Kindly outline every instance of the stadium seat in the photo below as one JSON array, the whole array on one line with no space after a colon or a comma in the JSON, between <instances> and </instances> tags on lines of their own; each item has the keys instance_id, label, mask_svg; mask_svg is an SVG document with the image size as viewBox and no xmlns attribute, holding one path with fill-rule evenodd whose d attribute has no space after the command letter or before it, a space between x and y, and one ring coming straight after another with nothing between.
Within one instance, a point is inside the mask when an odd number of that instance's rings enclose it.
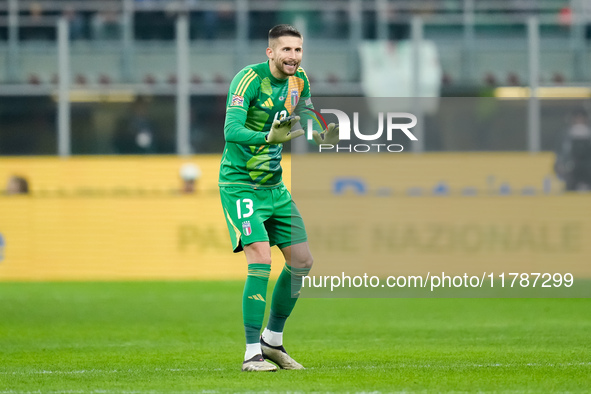
<instances>
[{"instance_id":1,"label":"stadium seat","mask_svg":"<svg viewBox=\"0 0 591 394\"><path fill-rule=\"evenodd\" d=\"M202 82L202 78L198 75L193 74L191 78L191 83L194 84L201 84Z\"/></svg>"},{"instance_id":2,"label":"stadium seat","mask_svg":"<svg viewBox=\"0 0 591 394\"><path fill-rule=\"evenodd\" d=\"M507 84L510 86L521 86L521 84L519 76L514 72L510 72L507 76Z\"/></svg>"},{"instance_id":3,"label":"stadium seat","mask_svg":"<svg viewBox=\"0 0 591 394\"><path fill-rule=\"evenodd\" d=\"M100 74L98 79L98 83L101 85L107 85L111 84L112 80L111 79L108 75L104 74Z\"/></svg>"},{"instance_id":4,"label":"stadium seat","mask_svg":"<svg viewBox=\"0 0 591 394\"><path fill-rule=\"evenodd\" d=\"M33 74L29 74L28 79L27 78L29 84L35 85L39 85L41 84L41 80L39 76L39 75L32 73Z\"/></svg>"},{"instance_id":5,"label":"stadium seat","mask_svg":"<svg viewBox=\"0 0 591 394\"><path fill-rule=\"evenodd\" d=\"M489 72L485 75L484 79L484 83L488 86L496 86L498 85L496 76L493 73Z\"/></svg>"},{"instance_id":6,"label":"stadium seat","mask_svg":"<svg viewBox=\"0 0 591 394\"><path fill-rule=\"evenodd\" d=\"M153 85L157 82L155 76L151 74L146 74L143 79L143 82L146 84Z\"/></svg>"},{"instance_id":7,"label":"stadium seat","mask_svg":"<svg viewBox=\"0 0 591 394\"><path fill-rule=\"evenodd\" d=\"M327 82L331 84L335 84L339 83L339 77L336 75L332 73L331 73L327 75L326 80Z\"/></svg>"},{"instance_id":8,"label":"stadium seat","mask_svg":"<svg viewBox=\"0 0 591 394\"><path fill-rule=\"evenodd\" d=\"M85 75L81 74L77 74L75 78L75 84L82 85L86 85L87 83L87 78Z\"/></svg>"},{"instance_id":9,"label":"stadium seat","mask_svg":"<svg viewBox=\"0 0 591 394\"><path fill-rule=\"evenodd\" d=\"M565 79L564 75L558 72L553 73L552 82L554 82L554 84L561 85L565 83Z\"/></svg>"}]
</instances>

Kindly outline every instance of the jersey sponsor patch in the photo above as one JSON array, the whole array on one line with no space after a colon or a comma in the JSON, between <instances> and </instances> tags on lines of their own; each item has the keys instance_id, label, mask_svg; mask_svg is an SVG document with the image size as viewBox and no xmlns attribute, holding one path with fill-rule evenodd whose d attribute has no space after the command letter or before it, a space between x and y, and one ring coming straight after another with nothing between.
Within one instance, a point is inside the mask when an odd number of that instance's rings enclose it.
<instances>
[{"instance_id":1,"label":"jersey sponsor patch","mask_svg":"<svg viewBox=\"0 0 591 394\"><path fill-rule=\"evenodd\" d=\"M312 102L311 98L309 98L306 100L305 101L306 106L308 106L312 105Z\"/></svg>"},{"instance_id":2,"label":"jersey sponsor patch","mask_svg":"<svg viewBox=\"0 0 591 394\"><path fill-rule=\"evenodd\" d=\"M244 236L248 236L251 235L252 231L250 221L244 221L242 224L243 232Z\"/></svg>"},{"instance_id":3,"label":"jersey sponsor patch","mask_svg":"<svg viewBox=\"0 0 591 394\"><path fill-rule=\"evenodd\" d=\"M234 94L232 97L231 104L231 106L243 106L244 102L244 98L245 97Z\"/></svg>"}]
</instances>

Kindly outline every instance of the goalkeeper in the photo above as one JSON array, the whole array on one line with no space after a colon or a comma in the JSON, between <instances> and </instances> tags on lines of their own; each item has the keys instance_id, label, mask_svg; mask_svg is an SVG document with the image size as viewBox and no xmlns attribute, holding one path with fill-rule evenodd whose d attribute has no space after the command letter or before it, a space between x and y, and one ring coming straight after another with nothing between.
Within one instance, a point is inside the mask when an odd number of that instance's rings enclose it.
<instances>
[{"instance_id":1,"label":"goalkeeper","mask_svg":"<svg viewBox=\"0 0 591 394\"><path fill-rule=\"evenodd\" d=\"M249 266L242 301L244 326L246 338L246 348L242 371L276 371L277 367L271 361L283 369L303 369L302 365L289 356L283 346L283 331L286 320L290 315L298 298L303 276L308 274L313 262L303 221L288 191L282 181L281 155L283 143L304 134L302 129L291 131L300 119L295 113L302 113L302 124L308 115L305 108L312 108L308 78L300 65L302 58L302 35L291 25L277 25L269 31L269 46L266 51L268 61L246 67L234 77L228 93L224 131L226 143L220 167L219 182L221 200L234 252L243 251ZM285 258L285 265L274 287L268 324L261 335L267 297L267 286L271 268L271 247L277 245ZM313 132L314 141L336 144L338 140L338 130L332 123L324 133Z\"/></svg>"}]
</instances>

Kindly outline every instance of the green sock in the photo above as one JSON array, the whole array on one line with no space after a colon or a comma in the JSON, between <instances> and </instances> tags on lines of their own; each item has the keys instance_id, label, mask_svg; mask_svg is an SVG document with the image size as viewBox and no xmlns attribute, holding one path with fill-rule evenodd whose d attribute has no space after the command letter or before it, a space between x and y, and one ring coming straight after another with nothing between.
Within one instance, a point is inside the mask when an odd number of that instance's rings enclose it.
<instances>
[{"instance_id":1,"label":"green sock","mask_svg":"<svg viewBox=\"0 0 591 394\"><path fill-rule=\"evenodd\" d=\"M274 288L269 321L267 327L270 331L279 332L283 332L284 327L286 320L290 315L297 301L302 284L302 277L309 274L310 268L293 268L286 264L278 279Z\"/></svg>"},{"instance_id":2,"label":"green sock","mask_svg":"<svg viewBox=\"0 0 591 394\"><path fill-rule=\"evenodd\" d=\"M248 273L244 289L243 298L243 318L247 344L259 342L260 332L263 322L266 304L266 300L267 286L271 269L270 264L248 264Z\"/></svg>"}]
</instances>

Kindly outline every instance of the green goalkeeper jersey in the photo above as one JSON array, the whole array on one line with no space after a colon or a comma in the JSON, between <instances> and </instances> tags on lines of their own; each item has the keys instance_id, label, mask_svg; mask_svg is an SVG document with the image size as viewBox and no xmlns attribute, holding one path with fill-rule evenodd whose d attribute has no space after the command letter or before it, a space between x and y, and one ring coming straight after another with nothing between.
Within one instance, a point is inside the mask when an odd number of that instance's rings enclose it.
<instances>
[{"instance_id":1,"label":"green goalkeeper jersey","mask_svg":"<svg viewBox=\"0 0 591 394\"><path fill-rule=\"evenodd\" d=\"M284 80L278 79L271 74L268 62L246 66L232 80L228 93L224 131L226 142L220 167L219 186L232 186L254 188L274 188L282 185L282 169L280 163L283 144L268 145L265 139L271 128L273 121L290 115L304 107L312 108L310 97L309 81L304 70L300 67L294 75ZM303 117L301 124L305 124Z\"/></svg>"}]
</instances>

